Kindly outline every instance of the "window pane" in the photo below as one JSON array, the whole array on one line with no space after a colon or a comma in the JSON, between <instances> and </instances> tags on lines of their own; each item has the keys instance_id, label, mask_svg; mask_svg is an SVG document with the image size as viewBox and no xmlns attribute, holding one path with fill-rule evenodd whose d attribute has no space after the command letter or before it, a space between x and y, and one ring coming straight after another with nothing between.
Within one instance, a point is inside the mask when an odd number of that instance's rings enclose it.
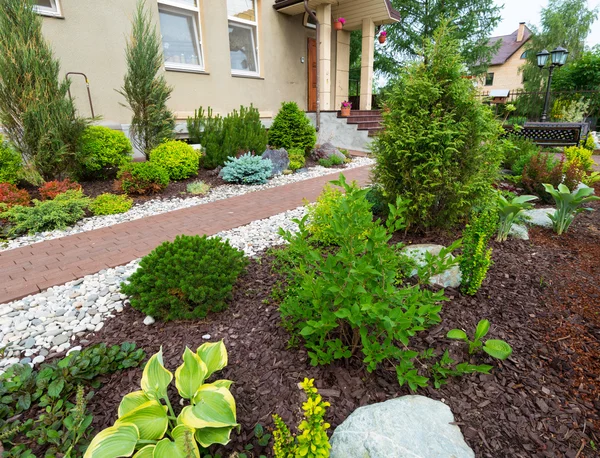
<instances>
[{"instance_id":1,"label":"window pane","mask_svg":"<svg viewBox=\"0 0 600 458\"><path fill-rule=\"evenodd\" d=\"M34 4L38 6L50 9L54 9L54 6L52 1L50 0L37 0L33 2L35 3Z\"/></svg>"},{"instance_id":2,"label":"window pane","mask_svg":"<svg viewBox=\"0 0 600 458\"><path fill-rule=\"evenodd\" d=\"M228 14L231 17L235 17L237 18L254 22L256 21L255 6L255 0L227 0L227 4Z\"/></svg>"},{"instance_id":3,"label":"window pane","mask_svg":"<svg viewBox=\"0 0 600 458\"><path fill-rule=\"evenodd\" d=\"M485 85L487 86L491 86L493 85L494 77L494 73L487 73L486 78Z\"/></svg>"},{"instance_id":4,"label":"window pane","mask_svg":"<svg viewBox=\"0 0 600 458\"><path fill-rule=\"evenodd\" d=\"M230 54L232 70L239 70L251 72L257 72L257 66L255 32L254 27L244 25L230 22L229 27Z\"/></svg>"},{"instance_id":5,"label":"window pane","mask_svg":"<svg viewBox=\"0 0 600 458\"><path fill-rule=\"evenodd\" d=\"M159 10L160 25L163 43L163 50L165 62L168 62L202 66L197 33L196 22L194 15L182 14L164 10Z\"/></svg>"}]
</instances>

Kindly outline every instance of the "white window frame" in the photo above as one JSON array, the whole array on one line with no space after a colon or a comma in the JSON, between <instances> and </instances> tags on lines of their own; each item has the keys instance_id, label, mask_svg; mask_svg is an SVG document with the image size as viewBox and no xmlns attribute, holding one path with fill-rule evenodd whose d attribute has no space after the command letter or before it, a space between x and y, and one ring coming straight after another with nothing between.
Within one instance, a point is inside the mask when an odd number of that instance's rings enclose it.
<instances>
[{"instance_id":1,"label":"white window frame","mask_svg":"<svg viewBox=\"0 0 600 458\"><path fill-rule=\"evenodd\" d=\"M251 0L253 1L255 16L255 21L251 21L228 15L228 27L231 22L237 23L235 24L244 28L250 29L254 49L256 49L256 71L248 71L231 68L231 74L241 76L252 76L256 77L260 76L260 58L259 35L259 23L258 18L259 14L258 7L258 0ZM231 57L230 59L230 66L231 64Z\"/></svg>"},{"instance_id":2,"label":"white window frame","mask_svg":"<svg viewBox=\"0 0 600 458\"><path fill-rule=\"evenodd\" d=\"M33 5L34 11L41 15L47 16L58 17L62 17L62 13L59 0L50 0L51 6L50 8L42 6L35 4Z\"/></svg>"},{"instance_id":3,"label":"white window frame","mask_svg":"<svg viewBox=\"0 0 600 458\"><path fill-rule=\"evenodd\" d=\"M191 5L175 0L158 0L159 14L161 9L168 12L180 13L188 14L193 12L194 22L194 34L197 40L201 65L190 64L170 62L164 61L165 69L170 70L205 72L205 63L203 47L201 23L202 20L200 10L200 0L196 0L196 6ZM161 42L162 40L162 32L161 34Z\"/></svg>"}]
</instances>

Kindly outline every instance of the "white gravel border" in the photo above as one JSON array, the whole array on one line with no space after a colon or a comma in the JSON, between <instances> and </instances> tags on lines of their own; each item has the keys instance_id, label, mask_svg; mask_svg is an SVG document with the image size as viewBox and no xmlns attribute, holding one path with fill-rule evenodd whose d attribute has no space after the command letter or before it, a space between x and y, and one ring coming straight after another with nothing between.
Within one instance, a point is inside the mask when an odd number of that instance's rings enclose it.
<instances>
[{"instance_id":1,"label":"white gravel border","mask_svg":"<svg viewBox=\"0 0 600 458\"><path fill-rule=\"evenodd\" d=\"M0 348L6 348L3 357L0 361L0 373L5 366L20 362L34 365L42 362L48 357L81 347L71 347L71 341L92 332L100 331L106 321L124 309L129 303L126 295L120 293L119 285L129 277L139 267L139 258L125 265L107 269L66 284L52 287L45 291L8 304L0 304ZM272 246L285 243L278 233L280 227L294 232L298 226L291 220L303 217L306 212L305 207L299 207L262 220L258 220L244 226L221 232L215 235L229 240L232 245L244 251L249 256L255 256Z\"/></svg>"},{"instance_id":2,"label":"white gravel border","mask_svg":"<svg viewBox=\"0 0 600 458\"><path fill-rule=\"evenodd\" d=\"M74 225L64 230L56 230L18 237L0 244L0 251L8 250L23 247L44 241L93 230L168 212L221 200L249 193L268 189L322 176L342 173L346 170L373 164L374 160L367 157L356 157L344 169L330 168L319 166L312 167L305 172L288 175L279 175L269 180L266 184L254 186L244 185L224 185L211 189L207 195L202 197L160 199L162 198L153 199L135 206L126 213L85 218Z\"/></svg>"}]
</instances>

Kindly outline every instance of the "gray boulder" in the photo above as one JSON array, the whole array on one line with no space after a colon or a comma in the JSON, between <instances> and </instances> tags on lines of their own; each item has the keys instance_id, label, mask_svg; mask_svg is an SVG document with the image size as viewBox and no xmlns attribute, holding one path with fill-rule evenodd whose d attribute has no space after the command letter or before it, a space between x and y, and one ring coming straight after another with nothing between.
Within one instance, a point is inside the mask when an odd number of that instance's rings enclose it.
<instances>
[{"instance_id":1,"label":"gray boulder","mask_svg":"<svg viewBox=\"0 0 600 458\"><path fill-rule=\"evenodd\" d=\"M403 248L403 253L413 259L419 268L426 264L425 257L425 253L428 252L435 256L439 255L440 251L445 247L441 245L431 244L415 244ZM431 277L429 282L431 285L435 285L446 288L449 287L456 288L461 285L462 274L458 265L456 265L442 273ZM417 269L414 269L410 275L415 277L417 274ZM455 256L448 255L453 260Z\"/></svg>"},{"instance_id":2,"label":"gray boulder","mask_svg":"<svg viewBox=\"0 0 600 458\"><path fill-rule=\"evenodd\" d=\"M458 426L454 425L454 417L449 407L443 403L421 396L405 396L384 402L358 408L336 429L331 439L331 458L474 458L474 453L467 445Z\"/></svg>"},{"instance_id":3,"label":"gray boulder","mask_svg":"<svg viewBox=\"0 0 600 458\"><path fill-rule=\"evenodd\" d=\"M273 165L272 170L272 176L278 175L283 173L283 171L288 169L290 162L288 153L285 149L281 148L282 149L269 149L265 150L261 156L262 159L270 159Z\"/></svg>"},{"instance_id":4,"label":"gray boulder","mask_svg":"<svg viewBox=\"0 0 600 458\"><path fill-rule=\"evenodd\" d=\"M312 153L312 158L317 161L321 159L328 159L332 156L336 156L341 159L345 161L345 155L338 150L335 146L328 142L327 142L322 145L318 146Z\"/></svg>"},{"instance_id":5,"label":"gray boulder","mask_svg":"<svg viewBox=\"0 0 600 458\"><path fill-rule=\"evenodd\" d=\"M528 224L542 227L551 228L552 226L552 222L548 215L555 212L555 208L536 208L534 209L526 210L525 214Z\"/></svg>"},{"instance_id":6,"label":"gray boulder","mask_svg":"<svg viewBox=\"0 0 600 458\"><path fill-rule=\"evenodd\" d=\"M529 240L529 236L527 227L523 224L513 224L509 232L509 236L510 236L515 239L525 240Z\"/></svg>"}]
</instances>

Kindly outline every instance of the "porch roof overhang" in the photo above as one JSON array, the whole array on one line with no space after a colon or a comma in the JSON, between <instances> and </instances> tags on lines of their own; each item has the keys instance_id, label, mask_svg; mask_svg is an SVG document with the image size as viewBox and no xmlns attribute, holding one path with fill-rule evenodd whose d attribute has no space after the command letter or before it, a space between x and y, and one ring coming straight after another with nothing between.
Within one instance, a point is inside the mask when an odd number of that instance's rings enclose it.
<instances>
[{"instance_id":1,"label":"porch roof overhang","mask_svg":"<svg viewBox=\"0 0 600 458\"><path fill-rule=\"evenodd\" d=\"M334 18L343 17L347 20L343 30L357 30L362 28L362 23L363 19L369 18L377 25L390 24L400 20L400 14L392 6L390 0L308 0L308 7L314 10L319 6L328 4L332 5L332 13ZM277 11L289 15L305 14L304 0L276 0L274 6Z\"/></svg>"}]
</instances>

